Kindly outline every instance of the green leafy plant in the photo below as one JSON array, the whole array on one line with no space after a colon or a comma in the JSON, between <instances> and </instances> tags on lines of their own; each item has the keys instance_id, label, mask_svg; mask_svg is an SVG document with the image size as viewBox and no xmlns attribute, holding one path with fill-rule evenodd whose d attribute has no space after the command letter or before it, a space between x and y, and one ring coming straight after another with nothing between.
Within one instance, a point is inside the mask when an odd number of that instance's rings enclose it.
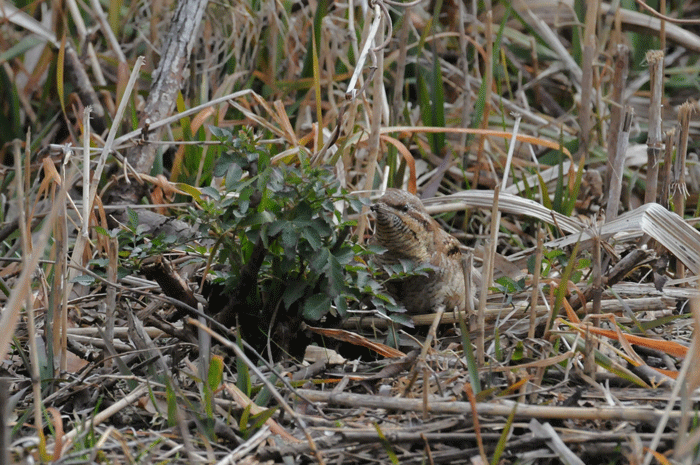
<instances>
[{"instance_id":1,"label":"green leafy plant","mask_svg":"<svg viewBox=\"0 0 700 465\"><path fill-rule=\"evenodd\" d=\"M140 223L137 213L132 208L127 208L129 222L122 227L113 229L109 231L99 226L95 228L99 234L109 237L116 237L119 245L118 256L120 260L119 275L124 276L139 268L142 261L149 257L171 251L177 244L178 240L177 236L161 234L154 237L149 232L149 227ZM91 264L102 268L106 267L108 260L101 258L91 260ZM91 284L95 280L88 276L80 276L74 281L84 284Z\"/></svg>"},{"instance_id":2,"label":"green leafy plant","mask_svg":"<svg viewBox=\"0 0 700 465\"><path fill-rule=\"evenodd\" d=\"M548 277L553 270L562 268L567 266L571 257L562 250L556 249L554 250L548 250L543 253L541 276ZM590 268L591 262L589 258L581 257L576 257L577 262L574 265L571 277L570 278L573 283L579 283L583 277L583 270ZM527 266L530 273L534 273L535 259L534 255L528 258ZM503 288L503 292L509 289Z\"/></svg>"},{"instance_id":3,"label":"green leafy plant","mask_svg":"<svg viewBox=\"0 0 700 465\"><path fill-rule=\"evenodd\" d=\"M301 321L318 322L327 317L343 319L347 316L349 305L359 305L365 295L369 295L372 302L383 311L401 309L391 298L383 294L381 285L375 278L378 272L368 265L368 257L374 250L359 244L348 236L354 223L342 211L361 212L362 202L342 190L336 177L329 169L312 167L303 156L296 165L274 164L267 148L247 128L234 133L226 129L211 128L212 132L225 146L214 170L214 175L224 179L222 191L209 187L202 189L201 210L195 212L204 235L213 235L216 241L210 252L210 267L214 282L225 285L228 303L221 313L220 321L230 324L238 322L242 326L257 326L251 335L250 328L243 328L242 336L247 340L272 337L273 341L279 341L275 330L295 331Z\"/></svg>"}]
</instances>

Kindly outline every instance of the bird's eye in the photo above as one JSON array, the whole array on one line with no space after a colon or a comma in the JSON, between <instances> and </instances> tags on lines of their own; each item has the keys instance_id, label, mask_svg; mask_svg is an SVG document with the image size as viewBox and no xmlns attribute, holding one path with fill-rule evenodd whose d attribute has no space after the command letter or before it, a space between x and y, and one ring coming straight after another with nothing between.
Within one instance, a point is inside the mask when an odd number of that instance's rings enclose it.
<instances>
[{"instance_id":1,"label":"bird's eye","mask_svg":"<svg viewBox=\"0 0 700 465\"><path fill-rule=\"evenodd\" d=\"M403 204L405 205L402 205L401 209L403 212L407 212L409 209L409 205L407 204Z\"/></svg>"}]
</instances>

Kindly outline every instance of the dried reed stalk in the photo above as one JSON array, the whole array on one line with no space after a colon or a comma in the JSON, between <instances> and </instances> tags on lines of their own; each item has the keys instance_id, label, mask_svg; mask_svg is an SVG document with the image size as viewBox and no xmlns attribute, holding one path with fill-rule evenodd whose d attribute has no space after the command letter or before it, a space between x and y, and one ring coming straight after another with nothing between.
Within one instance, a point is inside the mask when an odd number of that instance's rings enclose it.
<instances>
[{"instance_id":1,"label":"dried reed stalk","mask_svg":"<svg viewBox=\"0 0 700 465\"><path fill-rule=\"evenodd\" d=\"M528 332L528 337L532 340L535 336L535 330L537 314L537 308L539 293L539 284L543 255L544 231L538 227L537 234L537 244L535 254L535 263L532 280L532 288L530 306L530 326Z\"/></svg>"},{"instance_id":2,"label":"dried reed stalk","mask_svg":"<svg viewBox=\"0 0 700 465\"><path fill-rule=\"evenodd\" d=\"M690 102L686 102L680 106L678 118L680 129L678 141L678 149L673 170L674 180L672 184L674 204L674 211L682 217L684 217L685 207L685 200L688 194L685 177L689 130L690 116L694 107ZM685 278L685 268L682 262L678 262L676 266L676 278L681 279Z\"/></svg>"},{"instance_id":3,"label":"dried reed stalk","mask_svg":"<svg viewBox=\"0 0 700 465\"><path fill-rule=\"evenodd\" d=\"M577 162L588 154L590 143L592 124L591 118L592 108L592 97L594 93L593 86L593 62L597 50L595 33L598 16L598 0L586 2L585 26L583 35L584 43L583 49L581 87L581 96L579 120L579 124L580 130L579 135L580 143L575 160Z\"/></svg>"},{"instance_id":4,"label":"dried reed stalk","mask_svg":"<svg viewBox=\"0 0 700 465\"><path fill-rule=\"evenodd\" d=\"M624 171L626 153L629 142L629 134L633 112L632 107L627 107L625 113L623 121L617 139L617 147L615 157L611 167L611 175L608 196L606 216L606 223L611 221L617 218L620 205L620 200L622 192L622 182Z\"/></svg>"},{"instance_id":5,"label":"dried reed stalk","mask_svg":"<svg viewBox=\"0 0 700 465\"><path fill-rule=\"evenodd\" d=\"M669 206L671 193L672 175L672 160L674 143L676 130L672 128L665 133L665 141L664 148L665 146L664 159L664 169L662 175L661 174L662 186L659 204L668 210Z\"/></svg>"},{"instance_id":6,"label":"dried reed stalk","mask_svg":"<svg viewBox=\"0 0 700 465\"><path fill-rule=\"evenodd\" d=\"M661 112L661 103L663 95L663 72L664 68L663 64L664 52L661 50L653 50L646 53L646 59L649 65L651 92L650 99L647 147L647 179L645 195L645 203L655 202L657 197L659 166L659 160L663 150L661 126L662 125Z\"/></svg>"},{"instance_id":7,"label":"dried reed stalk","mask_svg":"<svg viewBox=\"0 0 700 465\"><path fill-rule=\"evenodd\" d=\"M613 169L612 167L617 148L619 132L622 122L622 110L624 107L624 91L627 79L628 70L629 48L623 44L618 44L614 60L614 71L611 96L610 97L611 102L610 115L609 133L607 142L608 146L607 172L605 182L605 187L610 186Z\"/></svg>"}]
</instances>

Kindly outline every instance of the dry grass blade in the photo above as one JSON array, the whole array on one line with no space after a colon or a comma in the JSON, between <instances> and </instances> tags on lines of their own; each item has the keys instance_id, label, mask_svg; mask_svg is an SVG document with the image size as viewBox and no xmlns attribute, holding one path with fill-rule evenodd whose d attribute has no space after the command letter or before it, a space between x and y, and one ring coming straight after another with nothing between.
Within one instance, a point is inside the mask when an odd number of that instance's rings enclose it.
<instances>
[{"instance_id":1,"label":"dry grass blade","mask_svg":"<svg viewBox=\"0 0 700 465\"><path fill-rule=\"evenodd\" d=\"M606 420L639 421L658 421L664 414L661 410L645 407L640 408L606 407L587 408L583 407L566 407L546 405L529 405L507 400L489 403L483 402L476 405L477 413L481 416L508 416L517 404L516 418L568 419L573 419L601 421ZM312 401L347 406L398 410L422 413L424 407L423 399L390 398L372 395L325 392L306 389L299 389L298 394ZM429 404L430 412L436 414L452 414L469 415L473 409L469 402L456 401L452 399L445 399L441 401L434 401ZM669 413L669 418L681 419L682 412L675 411Z\"/></svg>"},{"instance_id":2,"label":"dry grass blade","mask_svg":"<svg viewBox=\"0 0 700 465\"><path fill-rule=\"evenodd\" d=\"M0 333L0 358L4 359L7 355L23 305L31 291L31 283L41 257L46 246L49 241L51 232L60 210L60 205L65 204L66 198L65 186L61 186L56 200L40 231L32 245L32 251L25 255L21 274L13 287L0 319L0 327L4 329Z\"/></svg>"},{"instance_id":3,"label":"dry grass blade","mask_svg":"<svg viewBox=\"0 0 700 465\"><path fill-rule=\"evenodd\" d=\"M96 167L94 171L89 190L88 198L84 199L88 204L87 212L92 212L92 206L94 205L98 187L107 159L113 148L114 141L128 102L131 93L133 89L138 75L143 62L143 57L139 57L135 64L124 94L121 101L113 124L109 132ZM77 237L70 260L70 263L81 265L84 249L88 241L87 234L80 234ZM72 289L72 280L77 275L78 270L74 268L69 271L68 280L66 287L66 294L69 295ZM89 225L90 216L83 218L84 223L83 227L86 232ZM87 177L83 182L88 183Z\"/></svg>"},{"instance_id":4,"label":"dry grass blade","mask_svg":"<svg viewBox=\"0 0 700 465\"><path fill-rule=\"evenodd\" d=\"M402 357L406 355L402 352L391 347L370 340L357 334L344 330L329 328L321 328L306 326L307 329L322 336L350 343L359 346L364 347L385 357L392 358Z\"/></svg>"},{"instance_id":5,"label":"dry grass blade","mask_svg":"<svg viewBox=\"0 0 700 465\"><path fill-rule=\"evenodd\" d=\"M691 226L675 213L669 211L655 203L644 205L619 217L615 220L600 227L600 233L603 238L617 235L638 237L643 234L647 234L666 248L681 261L695 274L700 273L700 232ZM580 235L576 234L549 242L545 246L553 248L562 248L573 244L580 240L585 241L592 239L591 232L585 231Z\"/></svg>"},{"instance_id":6,"label":"dry grass blade","mask_svg":"<svg viewBox=\"0 0 700 465\"><path fill-rule=\"evenodd\" d=\"M534 201L510 194L502 193L499 196L499 210L504 213L529 216L550 224L559 226L563 230L569 233L577 233L583 230L586 225L576 220L549 209ZM432 214L439 212L464 210L465 208L472 207L490 209L494 201L494 193L489 191L480 191L472 190L424 200L427 210Z\"/></svg>"},{"instance_id":7,"label":"dry grass blade","mask_svg":"<svg viewBox=\"0 0 700 465\"><path fill-rule=\"evenodd\" d=\"M4 18L18 26L25 28L42 39L52 44L56 48L60 47L60 42L51 31L46 28L40 23L33 18L9 3L4 3L0 8L0 18Z\"/></svg>"},{"instance_id":8,"label":"dry grass blade","mask_svg":"<svg viewBox=\"0 0 700 465\"><path fill-rule=\"evenodd\" d=\"M688 347L672 341L667 341L637 336L630 334L624 334L617 331L606 330L587 325L577 324L570 325L580 331L582 335L588 332L615 340L619 340L621 336L629 343L654 349L674 356L680 358L685 358L688 352Z\"/></svg>"},{"instance_id":9,"label":"dry grass blade","mask_svg":"<svg viewBox=\"0 0 700 465\"><path fill-rule=\"evenodd\" d=\"M548 45L553 49L564 65L573 77L573 84L580 90L582 79L582 72L581 68L574 60L570 53L562 43L559 36L553 31L547 23L533 13L531 9L523 2L519 2L517 6L524 6L520 13L525 19L543 38Z\"/></svg>"},{"instance_id":10,"label":"dry grass blade","mask_svg":"<svg viewBox=\"0 0 700 465\"><path fill-rule=\"evenodd\" d=\"M549 446L555 452L562 462L571 465L584 465L584 462L577 457L565 444L551 425L547 423L543 424L534 419L529 422L528 426L533 433L535 437L546 439Z\"/></svg>"}]
</instances>

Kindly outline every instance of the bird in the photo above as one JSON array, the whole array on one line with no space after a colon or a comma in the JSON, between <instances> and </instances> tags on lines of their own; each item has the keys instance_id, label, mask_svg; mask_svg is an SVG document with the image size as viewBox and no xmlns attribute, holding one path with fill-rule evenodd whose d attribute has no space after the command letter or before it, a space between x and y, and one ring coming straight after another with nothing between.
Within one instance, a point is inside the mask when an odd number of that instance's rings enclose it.
<instances>
[{"instance_id":1,"label":"bird","mask_svg":"<svg viewBox=\"0 0 700 465\"><path fill-rule=\"evenodd\" d=\"M385 194L369 207L376 219L375 232L372 241L386 249L383 253L375 255L372 262L383 267L395 265L407 260L413 265L429 267L427 275L415 275L400 279L389 280L385 286L389 294L403 304L409 314L433 313L440 305L444 305L446 311L464 311L466 306L464 270L462 264L463 255L460 241L445 231L435 219L431 217L418 197L406 191L398 189L387 189Z\"/></svg>"}]
</instances>

